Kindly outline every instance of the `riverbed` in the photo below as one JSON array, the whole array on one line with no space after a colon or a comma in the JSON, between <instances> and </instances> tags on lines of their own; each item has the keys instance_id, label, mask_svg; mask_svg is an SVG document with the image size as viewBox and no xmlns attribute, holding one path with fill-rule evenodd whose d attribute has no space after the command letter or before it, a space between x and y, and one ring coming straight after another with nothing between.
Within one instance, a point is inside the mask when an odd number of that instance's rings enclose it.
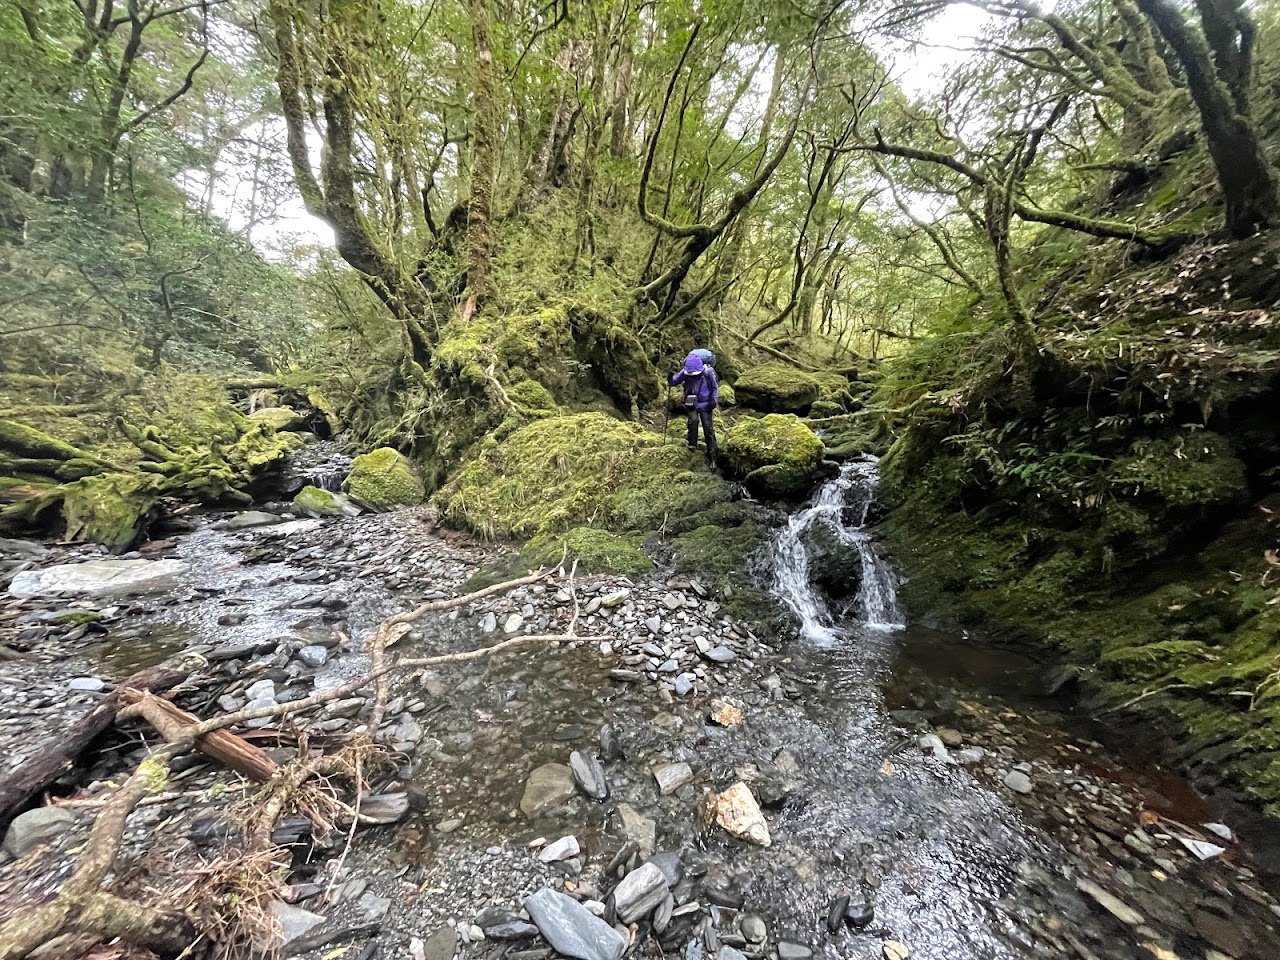
<instances>
[{"instance_id":1,"label":"riverbed","mask_svg":"<svg viewBox=\"0 0 1280 960\"><path fill-rule=\"evenodd\" d=\"M1041 664L906 621L868 523L875 468L853 465L778 533L771 586L797 615L778 631L728 618L717 584L656 569L646 578L562 577L421 620L396 651L410 657L469 649L511 636L564 631L579 610L578 634L595 638L401 677L383 733L394 754L376 789L408 803L395 823L340 836L298 842L283 897L307 932L284 951L325 958L551 957L544 933L522 916L526 897L548 886L612 919L617 880L656 852L664 872L663 904L624 927L632 949L647 956L827 958L914 957L929 960L1066 957L1270 960L1280 954L1273 828L1250 819L1246 844L1232 810L1203 801L1179 778L1105 736L1106 728L1040 691ZM146 555L185 560L187 569L160 594L106 601L10 600L0 630L27 655L3 665L0 746L8 770L102 696L95 690L182 650L247 652L212 666L185 706L204 716L245 704L251 684L269 679L278 702L341 682L367 667L361 642L384 617L423 601L460 595L467 583L510 562L503 549L432 531L425 512L229 528L215 516ZM170 799L142 807L131 820L131 865L118 871L141 891L215 855L200 828L249 791L230 773L196 761L183 765ZM141 727L110 736L66 790L76 822L23 860L0 863L0 916L49 896L86 830L102 780L122 774L146 749ZM787 538L799 521L831 523L870 563L855 603L838 613L811 590ZM543 807L528 802L530 775L575 753L599 759L609 796L599 801L577 791ZM369 705L360 702L252 734L284 761L304 731L314 744L335 744L362 724ZM735 839L706 818L708 796L742 781L761 804L771 841L766 847ZM56 548L32 562L38 566L92 555L86 548ZM717 701L741 709L741 721L725 727L707 718ZM680 783L664 793L655 774L679 764ZM561 838L568 857L543 856Z\"/></svg>"}]
</instances>

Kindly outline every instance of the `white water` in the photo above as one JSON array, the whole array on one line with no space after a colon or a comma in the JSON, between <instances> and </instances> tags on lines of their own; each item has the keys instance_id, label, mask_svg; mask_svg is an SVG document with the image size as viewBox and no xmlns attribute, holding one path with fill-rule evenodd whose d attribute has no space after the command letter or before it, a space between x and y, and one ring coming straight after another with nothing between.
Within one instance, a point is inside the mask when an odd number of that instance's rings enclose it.
<instances>
[{"instance_id":1,"label":"white water","mask_svg":"<svg viewBox=\"0 0 1280 960\"><path fill-rule=\"evenodd\" d=\"M855 602L857 626L867 629L886 631L900 629L903 625L896 603L895 577L889 567L877 554L865 527L871 507L874 503L879 480L877 461L873 457L846 463L838 476L824 485L809 506L792 515L775 542L773 558L774 591L800 618L802 638L819 645L833 645L847 636L847 630L837 625L825 601L811 581L809 571L810 557L805 535L819 523L829 528L839 541L856 549L861 565L861 580Z\"/></svg>"}]
</instances>

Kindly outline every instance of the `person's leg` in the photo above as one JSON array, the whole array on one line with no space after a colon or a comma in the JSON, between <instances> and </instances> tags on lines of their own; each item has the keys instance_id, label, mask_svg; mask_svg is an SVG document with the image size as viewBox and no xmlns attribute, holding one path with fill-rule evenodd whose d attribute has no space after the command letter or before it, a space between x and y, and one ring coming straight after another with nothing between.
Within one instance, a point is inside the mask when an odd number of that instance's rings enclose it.
<instances>
[{"instance_id":1,"label":"person's leg","mask_svg":"<svg viewBox=\"0 0 1280 960\"><path fill-rule=\"evenodd\" d=\"M687 438L687 444L690 449L697 450L698 426L699 420L697 411L691 408L688 413Z\"/></svg>"},{"instance_id":2,"label":"person's leg","mask_svg":"<svg viewBox=\"0 0 1280 960\"><path fill-rule=\"evenodd\" d=\"M708 409L699 412L707 448L707 458L711 467L715 468L718 458L718 446L715 434L713 418L714 410Z\"/></svg>"}]
</instances>

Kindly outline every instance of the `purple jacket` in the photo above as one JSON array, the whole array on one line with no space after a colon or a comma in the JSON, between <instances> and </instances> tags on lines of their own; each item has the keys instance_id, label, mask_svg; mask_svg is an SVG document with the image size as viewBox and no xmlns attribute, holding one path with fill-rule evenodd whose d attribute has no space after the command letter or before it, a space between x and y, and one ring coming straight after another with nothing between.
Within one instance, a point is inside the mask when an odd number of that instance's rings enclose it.
<instances>
[{"instance_id":1,"label":"purple jacket","mask_svg":"<svg viewBox=\"0 0 1280 960\"><path fill-rule=\"evenodd\" d=\"M694 410L701 410L715 409L718 405L718 381L714 369L703 365L699 357L695 365L703 368L694 373L694 363L687 361L685 368L671 377L670 384L676 386L683 384L684 397L695 396Z\"/></svg>"}]
</instances>

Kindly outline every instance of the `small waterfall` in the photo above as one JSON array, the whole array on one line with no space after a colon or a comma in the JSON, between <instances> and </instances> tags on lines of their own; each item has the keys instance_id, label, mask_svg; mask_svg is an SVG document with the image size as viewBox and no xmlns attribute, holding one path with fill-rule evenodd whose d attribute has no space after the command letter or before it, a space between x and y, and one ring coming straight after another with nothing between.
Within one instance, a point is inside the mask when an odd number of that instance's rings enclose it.
<instances>
[{"instance_id":1,"label":"small waterfall","mask_svg":"<svg viewBox=\"0 0 1280 960\"><path fill-rule=\"evenodd\" d=\"M894 574L876 552L865 526L876 496L879 478L877 462L873 457L846 463L838 476L824 485L810 505L791 516L775 542L773 557L774 591L801 619L801 636L815 644L831 646L847 634L837 625L825 600L811 581L809 547L805 536L818 525L826 526L839 542L854 549L860 561L861 577L855 604L858 625L866 629L893 630L903 626L897 606Z\"/></svg>"}]
</instances>

